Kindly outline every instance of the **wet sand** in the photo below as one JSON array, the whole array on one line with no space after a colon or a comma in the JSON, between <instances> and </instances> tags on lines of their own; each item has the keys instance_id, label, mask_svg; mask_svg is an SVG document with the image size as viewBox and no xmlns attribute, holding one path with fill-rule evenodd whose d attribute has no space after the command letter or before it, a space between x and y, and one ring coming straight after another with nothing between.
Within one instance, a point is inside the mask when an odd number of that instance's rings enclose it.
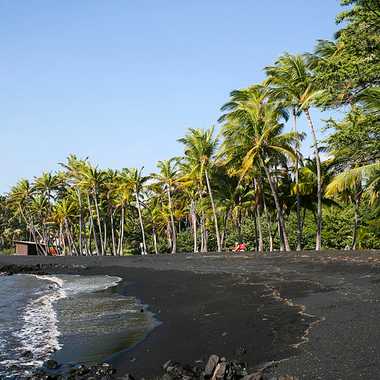
<instances>
[{"instance_id":1,"label":"wet sand","mask_svg":"<svg viewBox=\"0 0 380 380\"><path fill-rule=\"evenodd\" d=\"M205 360L212 352L233 359L245 360L251 369L269 362L278 362L273 366L268 368L266 372L295 375L302 379L374 379L378 377L380 366L380 326L378 320L380 309L380 252L337 252L311 252L265 255L261 256L251 253L240 255L171 255L117 258L37 257L12 257L0 256L0 266L17 265L13 270L21 270L20 266L31 266L26 271L36 270L53 273L104 274L121 276L124 280L117 290L123 293L135 296L148 306L162 323L146 339L130 350L120 352L110 359L120 373L130 372L138 377L151 378L161 373L161 365L169 359L191 364L198 360Z\"/></svg>"}]
</instances>

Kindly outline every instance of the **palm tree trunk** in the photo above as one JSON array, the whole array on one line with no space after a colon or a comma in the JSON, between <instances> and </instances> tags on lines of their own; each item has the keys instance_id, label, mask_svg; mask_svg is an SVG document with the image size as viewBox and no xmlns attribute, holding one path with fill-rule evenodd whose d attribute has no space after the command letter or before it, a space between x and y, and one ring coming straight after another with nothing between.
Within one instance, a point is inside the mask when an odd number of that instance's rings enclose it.
<instances>
[{"instance_id":1,"label":"palm tree trunk","mask_svg":"<svg viewBox=\"0 0 380 380\"><path fill-rule=\"evenodd\" d=\"M69 225L69 229L71 240L72 240L73 248L74 252L76 256L79 256L79 250L76 244L76 242L74 238L75 234L74 236L73 228L70 226Z\"/></svg>"},{"instance_id":2,"label":"palm tree trunk","mask_svg":"<svg viewBox=\"0 0 380 380\"><path fill-rule=\"evenodd\" d=\"M42 228L43 239L44 245L44 252L45 256L48 256L49 250L48 252L49 247L48 249L48 243L47 236L45 230L45 228Z\"/></svg>"},{"instance_id":3,"label":"palm tree trunk","mask_svg":"<svg viewBox=\"0 0 380 380\"><path fill-rule=\"evenodd\" d=\"M97 194L98 193L94 192L94 197L93 195L95 206L96 211L98 228L99 232L100 240L101 251L101 255L104 256L104 246L103 235L101 225L100 215L98 203L97 198Z\"/></svg>"},{"instance_id":4,"label":"palm tree trunk","mask_svg":"<svg viewBox=\"0 0 380 380\"><path fill-rule=\"evenodd\" d=\"M176 230L175 225L173 212L172 207L171 192L169 186L168 187L167 191L169 210L171 222L172 238L172 249L171 253L174 254L176 253Z\"/></svg>"},{"instance_id":5,"label":"palm tree trunk","mask_svg":"<svg viewBox=\"0 0 380 380\"><path fill-rule=\"evenodd\" d=\"M86 246L86 250L87 254L88 255L92 256L92 251L91 247L92 243L91 238L92 240L92 225L91 220L87 223L89 224L88 239L86 236L86 240L85 242Z\"/></svg>"},{"instance_id":6,"label":"palm tree trunk","mask_svg":"<svg viewBox=\"0 0 380 380\"><path fill-rule=\"evenodd\" d=\"M314 149L315 153L316 164L317 174L317 220L316 243L316 249L318 252L321 248L321 242L322 220L322 198L321 167L320 158L318 148L317 137L316 133L311 117L309 109L308 108L304 110L310 129L312 133Z\"/></svg>"},{"instance_id":7,"label":"palm tree trunk","mask_svg":"<svg viewBox=\"0 0 380 380\"><path fill-rule=\"evenodd\" d=\"M36 246L37 254L39 251L39 254L45 255L45 251L43 247L40 243L36 234L37 231L37 233L39 232L35 229L33 224L29 226L31 234L32 234L34 242L35 242Z\"/></svg>"},{"instance_id":8,"label":"palm tree trunk","mask_svg":"<svg viewBox=\"0 0 380 380\"><path fill-rule=\"evenodd\" d=\"M223 229L221 235L221 243L222 249L225 248L224 246L226 234L227 226L227 224L230 212L230 208L227 208L224 218L223 223Z\"/></svg>"},{"instance_id":9,"label":"palm tree trunk","mask_svg":"<svg viewBox=\"0 0 380 380\"><path fill-rule=\"evenodd\" d=\"M205 252L205 233L204 216L204 212L202 211L200 219L200 225L201 243L200 252Z\"/></svg>"},{"instance_id":10,"label":"palm tree trunk","mask_svg":"<svg viewBox=\"0 0 380 380\"><path fill-rule=\"evenodd\" d=\"M114 211L111 210L110 220L111 226L111 230L112 248L112 255L115 256L116 256L116 247L115 236L114 219Z\"/></svg>"},{"instance_id":11,"label":"palm tree trunk","mask_svg":"<svg viewBox=\"0 0 380 380\"><path fill-rule=\"evenodd\" d=\"M78 200L79 208L79 252L81 256L83 254L82 237L83 221L82 206L82 202L81 198L80 189L77 188L76 191L77 196Z\"/></svg>"},{"instance_id":12,"label":"palm tree trunk","mask_svg":"<svg viewBox=\"0 0 380 380\"><path fill-rule=\"evenodd\" d=\"M355 199L354 210L355 214L354 218L353 235L351 247L352 251L356 249L357 238L357 234L359 223L359 211L361 196L361 192L355 194Z\"/></svg>"},{"instance_id":13,"label":"palm tree trunk","mask_svg":"<svg viewBox=\"0 0 380 380\"><path fill-rule=\"evenodd\" d=\"M208 232L207 227L206 229L204 225L204 250L207 254L208 250Z\"/></svg>"},{"instance_id":14,"label":"palm tree trunk","mask_svg":"<svg viewBox=\"0 0 380 380\"><path fill-rule=\"evenodd\" d=\"M280 234L286 251L290 251L290 248L285 228L285 226L282 209L280 203L276 189L269 171L267 167L264 163L262 159L261 162L268 180L271 190L274 199L277 212L278 223L279 223Z\"/></svg>"},{"instance_id":15,"label":"palm tree trunk","mask_svg":"<svg viewBox=\"0 0 380 380\"><path fill-rule=\"evenodd\" d=\"M261 218L260 211L259 207L256 207L256 218L257 222L258 240L258 252L263 252L263 238L262 231Z\"/></svg>"},{"instance_id":16,"label":"palm tree trunk","mask_svg":"<svg viewBox=\"0 0 380 380\"><path fill-rule=\"evenodd\" d=\"M198 252L197 233L197 226L196 209L195 202L196 201L192 200L191 205L191 217L193 229L193 238L194 246L193 250L195 254L196 253Z\"/></svg>"},{"instance_id":17,"label":"palm tree trunk","mask_svg":"<svg viewBox=\"0 0 380 380\"><path fill-rule=\"evenodd\" d=\"M103 223L103 228L104 238L103 247L104 247L103 251L106 255L107 253L107 223L106 218L104 218Z\"/></svg>"},{"instance_id":18,"label":"palm tree trunk","mask_svg":"<svg viewBox=\"0 0 380 380\"><path fill-rule=\"evenodd\" d=\"M264 213L267 221L268 231L269 248L269 252L273 252L273 241L271 227L272 223L270 215L267 210L266 204L264 196L263 195L263 199Z\"/></svg>"},{"instance_id":19,"label":"palm tree trunk","mask_svg":"<svg viewBox=\"0 0 380 380\"><path fill-rule=\"evenodd\" d=\"M82 255L87 256L89 255L88 246L88 244L87 239L88 241L87 232L87 224L85 220L83 218L82 220Z\"/></svg>"},{"instance_id":20,"label":"palm tree trunk","mask_svg":"<svg viewBox=\"0 0 380 380\"><path fill-rule=\"evenodd\" d=\"M172 244L172 238L171 225L169 220L166 227L167 240L167 244L168 250L171 250Z\"/></svg>"},{"instance_id":21,"label":"palm tree trunk","mask_svg":"<svg viewBox=\"0 0 380 380\"><path fill-rule=\"evenodd\" d=\"M123 247L124 233L125 215L125 209L123 205L121 209L120 225L120 229L118 247L118 255L121 256L123 252Z\"/></svg>"},{"instance_id":22,"label":"palm tree trunk","mask_svg":"<svg viewBox=\"0 0 380 380\"><path fill-rule=\"evenodd\" d=\"M218 252L222 252L221 245L219 230L217 217L216 210L213 197L209 179L208 172L209 171L205 170L205 174L206 182L209 194L213 212L214 221L215 227L215 231L217 243Z\"/></svg>"},{"instance_id":23,"label":"palm tree trunk","mask_svg":"<svg viewBox=\"0 0 380 380\"><path fill-rule=\"evenodd\" d=\"M279 221L277 221L277 229L279 236L280 245L279 249L281 252L284 251L284 248L283 235L281 227Z\"/></svg>"},{"instance_id":24,"label":"palm tree trunk","mask_svg":"<svg viewBox=\"0 0 380 380\"><path fill-rule=\"evenodd\" d=\"M154 245L155 254L158 254L157 241L157 236L155 227L153 226L152 232Z\"/></svg>"},{"instance_id":25,"label":"palm tree trunk","mask_svg":"<svg viewBox=\"0 0 380 380\"><path fill-rule=\"evenodd\" d=\"M65 237L63 231L63 222L61 222L60 225L60 240L63 247L63 254L65 257L66 253L66 246Z\"/></svg>"},{"instance_id":26,"label":"palm tree trunk","mask_svg":"<svg viewBox=\"0 0 380 380\"><path fill-rule=\"evenodd\" d=\"M301 217L301 204L299 186L299 142L297 139L296 148L296 153L295 172L296 194L296 205L297 227L297 243L296 250L299 251L302 249L302 240ZM292 112L293 118L293 129L297 134L297 117L296 110L294 107Z\"/></svg>"},{"instance_id":27,"label":"palm tree trunk","mask_svg":"<svg viewBox=\"0 0 380 380\"><path fill-rule=\"evenodd\" d=\"M36 251L41 253L44 254L44 250L42 246L39 243L36 234L36 229L34 228L34 224L32 220L32 219L29 221L26 216L21 206L21 205L18 207L21 215L26 225L30 232L30 233L33 237L34 242L36 246Z\"/></svg>"},{"instance_id":28,"label":"palm tree trunk","mask_svg":"<svg viewBox=\"0 0 380 380\"><path fill-rule=\"evenodd\" d=\"M258 244L257 249L258 247L258 252L263 252L263 237L262 233L261 214L261 208L262 204L260 195L262 191L261 188L261 181L259 180L254 179L255 196L256 204L255 210L256 216L257 225L258 239Z\"/></svg>"},{"instance_id":29,"label":"palm tree trunk","mask_svg":"<svg viewBox=\"0 0 380 380\"><path fill-rule=\"evenodd\" d=\"M89 194L87 194L88 206L90 218L90 226L91 224L90 231L90 235L91 233L91 229L92 227L93 236L95 244L96 252L97 255L99 256L100 253L98 243L96 231L93 218L91 207L90 197ZM91 250L91 243L90 245L90 252Z\"/></svg>"},{"instance_id":30,"label":"palm tree trunk","mask_svg":"<svg viewBox=\"0 0 380 380\"><path fill-rule=\"evenodd\" d=\"M70 238L68 226L67 221L68 220L64 219L64 225L65 229L66 239L68 243L68 249L69 247L68 255L72 256L73 254L72 242Z\"/></svg>"},{"instance_id":31,"label":"palm tree trunk","mask_svg":"<svg viewBox=\"0 0 380 380\"><path fill-rule=\"evenodd\" d=\"M254 224L254 228L255 242L255 252L258 252L258 235L257 224L257 220L255 216L253 220Z\"/></svg>"},{"instance_id":32,"label":"palm tree trunk","mask_svg":"<svg viewBox=\"0 0 380 380\"><path fill-rule=\"evenodd\" d=\"M239 208L235 224L236 228L236 232L238 237L238 242L240 243L242 239L241 226L242 221L241 212Z\"/></svg>"},{"instance_id":33,"label":"palm tree trunk","mask_svg":"<svg viewBox=\"0 0 380 380\"><path fill-rule=\"evenodd\" d=\"M70 227L66 218L65 223L66 230L67 236L67 238L69 242L70 250L70 255L78 255L78 251L77 251L72 235L72 231L71 233Z\"/></svg>"},{"instance_id":34,"label":"palm tree trunk","mask_svg":"<svg viewBox=\"0 0 380 380\"><path fill-rule=\"evenodd\" d=\"M301 230L303 234L304 222L305 224L306 210L308 209L304 208L303 210L303 214L301 220Z\"/></svg>"},{"instance_id":35,"label":"palm tree trunk","mask_svg":"<svg viewBox=\"0 0 380 380\"><path fill-rule=\"evenodd\" d=\"M145 235L144 227L143 222L141 210L139 199L139 195L137 191L135 193L135 197L138 211L139 219L140 226L142 235L143 245L144 252L145 254L147 253L147 249Z\"/></svg>"}]
</instances>

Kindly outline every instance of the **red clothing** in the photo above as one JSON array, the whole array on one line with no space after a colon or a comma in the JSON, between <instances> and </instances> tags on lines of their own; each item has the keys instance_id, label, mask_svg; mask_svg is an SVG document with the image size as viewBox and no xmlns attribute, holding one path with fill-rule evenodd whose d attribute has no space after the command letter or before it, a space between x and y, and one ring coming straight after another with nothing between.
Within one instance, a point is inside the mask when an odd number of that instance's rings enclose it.
<instances>
[{"instance_id":1,"label":"red clothing","mask_svg":"<svg viewBox=\"0 0 380 380\"><path fill-rule=\"evenodd\" d=\"M245 251L246 249L246 244L244 243L240 243L239 246L239 251Z\"/></svg>"}]
</instances>

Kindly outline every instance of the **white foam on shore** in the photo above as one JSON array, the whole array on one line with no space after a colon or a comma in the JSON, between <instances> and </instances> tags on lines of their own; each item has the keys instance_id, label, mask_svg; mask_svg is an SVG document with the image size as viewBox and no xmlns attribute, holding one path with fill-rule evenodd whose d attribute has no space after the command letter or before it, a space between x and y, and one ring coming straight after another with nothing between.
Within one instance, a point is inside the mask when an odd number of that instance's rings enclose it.
<instances>
[{"instance_id":1,"label":"white foam on shore","mask_svg":"<svg viewBox=\"0 0 380 380\"><path fill-rule=\"evenodd\" d=\"M20 317L23 322L22 328L13 333L13 337L19 342L18 347L15 347L10 354L12 358L0 361L0 367L9 368L14 365L20 368L13 370L6 371L6 375L2 374L4 379L17 377L21 379L20 374L20 369L22 370L22 375L26 377L30 375L32 371L42 365L52 353L60 349L61 345L59 340L60 334L58 327L58 319L54 304L61 299L85 292L94 292L106 289L115 286L122 280L120 277L104 276L90 276L64 275L60 276L48 275L30 275L40 280L49 281L55 285L53 287L43 290L43 294L39 297L30 301L23 310L23 313ZM5 347L5 341L0 340L0 350ZM25 357L25 352L31 352L32 358Z\"/></svg>"},{"instance_id":2,"label":"white foam on shore","mask_svg":"<svg viewBox=\"0 0 380 380\"><path fill-rule=\"evenodd\" d=\"M57 316L53 305L57 301L67 296L63 288L64 281L57 277L53 276L46 276L30 275L36 278L54 283L55 287L43 290L43 295L30 301L24 309L20 317L23 322L21 329L12 333L13 337L17 340L18 346L13 348L11 353L11 359L4 360L0 362L0 366L7 367L15 366L20 368L13 371L9 371L5 377L13 378L21 369L23 377L30 375L32 370L42 365L48 356L55 351L61 348L59 341L60 334L57 325ZM24 355L28 352L31 352L31 357Z\"/></svg>"},{"instance_id":3,"label":"white foam on shore","mask_svg":"<svg viewBox=\"0 0 380 380\"><path fill-rule=\"evenodd\" d=\"M56 276L50 275L31 275L39 279L48 281L52 282L62 288L64 284L64 280Z\"/></svg>"},{"instance_id":4,"label":"white foam on shore","mask_svg":"<svg viewBox=\"0 0 380 380\"><path fill-rule=\"evenodd\" d=\"M123 279L115 276L91 276L69 275L63 275L58 278L63 280L63 288L69 297L75 295L82 293L91 293L99 291L102 291L115 286Z\"/></svg>"},{"instance_id":5,"label":"white foam on shore","mask_svg":"<svg viewBox=\"0 0 380 380\"><path fill-rule=\"evenodd\" d=\"M25 309L23 317L24 323L22 329L14 335L19 338L20 344L19 351L24 352L29 351L33 353L33 359L30 364L34 366L38 366L42 365L47 356L61 348L59 341L60 334L57 325L58 319L53 305L58 300L66 297L66 293L60 288L44 295L30 302Z\"/></svg>"}]
</instances>

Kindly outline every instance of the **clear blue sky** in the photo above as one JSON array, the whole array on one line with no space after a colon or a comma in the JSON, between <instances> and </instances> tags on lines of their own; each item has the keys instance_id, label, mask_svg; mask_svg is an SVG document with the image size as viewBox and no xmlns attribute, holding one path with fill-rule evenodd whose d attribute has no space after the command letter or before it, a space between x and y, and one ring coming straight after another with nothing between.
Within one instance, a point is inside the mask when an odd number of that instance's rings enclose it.
<instances>
[{"instance_id":1,"label":"clear blue sky","mask_svg":"<svg viewBox=\"0 0 380 380\"><path fill-rule=\"evenodd\" d=\"M215 123L220 114L219 108L228 98L229 91L263 80L262 68L271 63L283 52L301 53L312 50L317 39L331 38L337 27L333 21L340 8L338 0L270 0L262 1L240 0L33 0L0 0L1 23L0 76L0 192L6 192L20 177L32 178L45 170L56 170L69 153L86 156L101 167L145 166L148 173L154 169L157 160L180 154L182 148L175 140L183 135L188 127L208 127Z\"/></svg>"}]
</instances>

